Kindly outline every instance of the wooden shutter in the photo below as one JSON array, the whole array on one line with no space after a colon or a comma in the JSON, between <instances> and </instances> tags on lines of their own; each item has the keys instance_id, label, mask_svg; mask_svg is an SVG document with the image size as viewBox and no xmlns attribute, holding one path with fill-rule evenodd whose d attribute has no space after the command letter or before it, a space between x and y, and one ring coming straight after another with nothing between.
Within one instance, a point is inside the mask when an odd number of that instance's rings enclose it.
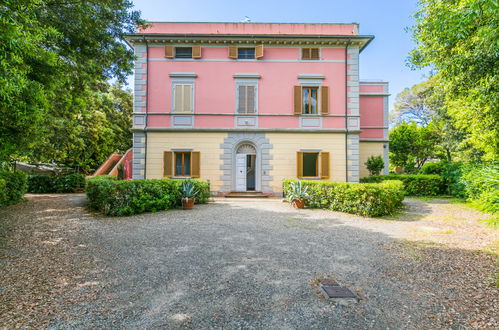
<instances>
[{"instance_id":1,"label":"wooden shutter","mask_svg":"<svg viewBox=\"0 0 499 330\"><path fill-rule=\"evenodd\" d=\"M262 45L258 45L257 47L256 45L255 52L255 58L258 59L263 57L264 55L264 46Z\"/></svg>"},{"instance_id":2,"label":"wooden shutter","mask_svg":"<svg viewBox=\"0 0 499 330\"><path fill-rule=\"evenodd\" d=\"M320 153L321 161L321 178L324 179L328 179L329 177L329 169L330 161L329 152L322 152Z\"/></svg>"},{"instance_id":3,"label":"wooden shutter","mask_svg":"<svg viewBox=\"0 0 499 330\"><path fill-rule=\"evenodd\" d=\"M310 59L314 60L318 60L320 59L319 54L319 48L311 48L310 51Z\"/></svg>"},{"instance_id":4,"label":"wooden shutter","mask_svg":"<svg viewBox=\"0 0 499 330\"><path fill-rule=\"evenodd\" d=\"M302 60L309 60L310 58L310 48L302 48Z\"/></svg>"},{"instance_id":5,"label":"wooden shutter","mask_svg":"<svg viewBox=\"0 0 499 330\"><path fill-rule=\"evenodd\" d=\"M321 113L324 114L328 114L329 112L329 87L327 86L321 86Z\"/></svg>"},{"instance_id":6,"label":"wooden shutter","mask_svg":"<svg viewBox=\"0 0 499 330\"><path fill-rule=\"evenodd\" d=\"M297 152L297 178L299 178L303 177L303 152Z\"/></svg>"},{"instance_id":7,"label":"wooden shutter","mask_svg":"<svg viewBox=\"0 0 499 330\"><path fill-rule=\"evenodd\" d=\"M228 57L232 59L237 59L238 55L238 51L236 46L229 46L228 49Z\"/></svg>"},{"instance_id":8,"label":"wooden shutter","mask_svg":"<svg viewBox=\"0 0 499 330\"><path fill-rule=\"evenodd\" d=\"M245 85L239 85L238 88L238 113L246 113L246 104L247 94L247 90Z\"/></svg>"},{"instance_id":9,"label":"wooden shutter","mask_svg":"<svg viewBox=\"0 0 499 330\"><path fill-rule=\"evenodd\" d=\"M192 104L192 85L188 84L184 85L183 86L183 111L186 112L192 112L193 109Z\"/></svg>"},{"instance_id":10,"label":"wooden shutter","mask_svg":"<svg viewBox=\"0 0 499 330\"><path fill-rule=\"evenodd\" d=\"M295 115L299 115L302 114L302 87L300 86L294 86L294 113Z\"/></svg>"},{"instance_id":11,"label":"wooden shutter","mask_svg":"<svg viewBox=\"0 0 499 330\"><path fill-rule=\"evenodd\" d=\"M178 84L174 86L173 105L174 103L174 112L193 112L192 92L192 88L193 88L192 84Z\"/></svg>"},{"instance_id":12,"label":"wooden shutter","mask_svg":"<svg viewBox=\"0 0 499 330\"><path fill-rule=\"evenodd\" d=\"M246 103L246 113L254 113L256 112L255 105L255 86L246 86L246 98L247 96Z\"/></svg>"},{"instance_id":13,"label":"wooden shutter","mask_svg":"<svg viewBox=\"0 0 499 330\"><path fill-rule=\"evenodd\" d=\"M166 47L165 45L165 58L174 58L174 47L172 46L167 45Z\"/></svg>"},{"instance_id":14,"label":"wooden shutter","mask_svg":"<svg viewBox=\"0 0 499 330\"><path fill-rule=\"evenodd\" d=\"M200 176L200 152L191 152L191 177L195 178L199 178Z\"/></svg>"},{"instance_id":15,"label":"wooden shutter","mask_svg":"<svg viewBox=\"0 0 499 330\"><path fill-rule=\"evenodd\" d=\"M192 49L192 58L195 59L200 59L202 56L201 50L201 46L193 46Z\"/></svg>"},{"instance_id":16,"label":"wooden shutter","mask_svg":"<svg viewBox=\"0 0 499 330\"><path fill-rule=\"evenodd\" d=\"M173 99L174 97L174 112L182 112L183 106L182 102L183 100L183 85L178 84L174 86Z\"/></svg>"},{"instance_id":17,"label":"wooden shutter","mask_svg":"<svg viewBox=\"0 0 499 330\"><path fill-rule=\"evenodd\" d=\"M166 151L164 152L163 163L163 176L166 177L170 177L172 176L173 166L173 153L170 151Z\"/></svg>"}]
</instances>

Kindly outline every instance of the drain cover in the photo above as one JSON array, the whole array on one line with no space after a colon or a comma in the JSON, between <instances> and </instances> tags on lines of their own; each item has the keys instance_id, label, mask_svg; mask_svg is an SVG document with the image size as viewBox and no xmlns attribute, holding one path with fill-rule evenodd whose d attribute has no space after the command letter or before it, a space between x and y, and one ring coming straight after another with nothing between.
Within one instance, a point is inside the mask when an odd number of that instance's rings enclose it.
<instances>
[{"instance_id":1,"label":"drain cover","mask_svg":"<svg viewBox=\"0 0 499 330\"><path fill-rule=\"evenodd\" d=\"M357 296L349 289L344 287L336 286L322 286L322 288L326 293L329 298L350 298L357 299Z\"/></svg>"},{"instance_id":2,"label":"drain cover","mask_svg":"<svg viewBox=\"0 0 499 330\"><path fill-rule=\"evenodd\" d=\"M335 280L331 279L323 279L321 280L320 281L320 285L323 286L340 286Z\"/></svg>"}]
</instances>

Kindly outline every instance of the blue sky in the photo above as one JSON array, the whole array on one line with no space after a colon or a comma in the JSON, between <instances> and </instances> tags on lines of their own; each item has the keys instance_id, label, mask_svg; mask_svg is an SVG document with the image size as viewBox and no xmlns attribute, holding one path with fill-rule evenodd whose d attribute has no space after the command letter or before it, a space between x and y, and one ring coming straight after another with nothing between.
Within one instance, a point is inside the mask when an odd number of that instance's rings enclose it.
<instances>
[{"instance_id":1,"label":"blue sky","mask_svg":"<svg viewBox=\"0 0 499 330\"><path fill-rule=\"evenodd\" d=\"M355 22L360 24L360 33L376 36L370 45L360 54L360 79L381 79L390 82L390 110L392 108L396 95L404 89L425 80L425 71L411 71L406 65L407 53L414 47L410 33L406 32L405 28L414 24L412 15L417 9L417 0L342 0L303 1L287 0L253 0L249 1L231 0L182 0L178 1L144 0L132 0L136 9L142 11L142 16L145 20L154 21L220 21L239 22L244 16L248 16L252 22L269 22L346 23Z\"/></svg>"}]
</instances>

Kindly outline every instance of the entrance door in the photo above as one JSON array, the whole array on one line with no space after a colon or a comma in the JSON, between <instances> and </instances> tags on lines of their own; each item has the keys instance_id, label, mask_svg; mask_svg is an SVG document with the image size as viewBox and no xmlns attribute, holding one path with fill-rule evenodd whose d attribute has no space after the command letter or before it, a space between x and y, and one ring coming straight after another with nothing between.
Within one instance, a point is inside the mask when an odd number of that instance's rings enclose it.
<instances>
[{"instance_id":1,"label":"entrance door","mask_svg":"<svg viewBox=\"0 0 499 330\"><path fill-rule=\"evenodd\" d=\"M237 155L236 153L236 191L246 191L247 183L246 177L247 171L247 155L242 153L238 153Z\"/></svg>"}]
</instances>

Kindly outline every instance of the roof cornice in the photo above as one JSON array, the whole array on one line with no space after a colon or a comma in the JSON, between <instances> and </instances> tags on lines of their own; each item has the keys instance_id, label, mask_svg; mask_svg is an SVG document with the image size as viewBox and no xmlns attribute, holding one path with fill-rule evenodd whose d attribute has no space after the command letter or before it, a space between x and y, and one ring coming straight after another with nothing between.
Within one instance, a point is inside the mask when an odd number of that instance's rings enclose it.
<instances>
[{"instance_id":1,"label":"roof cornice","mask_svg":"<svg viewBox=\"0 0 499 330\"><path fill-rule=\"evenodd\" d=\"M178 34L137 33L125 35L125 39L132 44L150 42L148 43L167 44L177 44L181 43L198 44L228 45L241 44L258 44L284 46L286 45L311 46L346 46L347 44L351 46L359 46L361 52L375 37L371 35L277 35L248 35L228 34L224 35L220 34Z\"/></svg>"}]
</instances>

